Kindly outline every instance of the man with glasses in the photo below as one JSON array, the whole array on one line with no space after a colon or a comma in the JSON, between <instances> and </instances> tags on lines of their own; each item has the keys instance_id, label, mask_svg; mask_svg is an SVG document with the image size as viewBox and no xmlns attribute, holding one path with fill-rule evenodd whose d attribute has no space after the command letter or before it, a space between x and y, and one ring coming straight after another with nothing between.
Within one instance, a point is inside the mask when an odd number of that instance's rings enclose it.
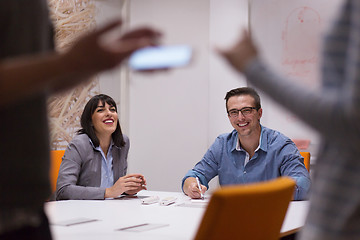
<instances>
[{"instance_id":1,"label":"man with glasses","mask_svg":"<svg viewBox=\"0 0 360 240\"><path fill-rule=\"evenodd\" d=\"M218 175L220 185L241 184L264 181L276 178L282 176L288 176L296 180L296 188L294 194L294 200L302 200L306 199L310 186L310 179L309 174L304 165L303 160L296 146L290 139L279 132L265 127L260 124L262 113L260 98L257 92L253 88L244 87L231 90L225 95L227 113L231 124L234 128L233 132L220 135L215 141L205 154L201 161L196 164L194 168L187 173L182 182L182 187L185 194L192 198L200 198L204 192L208 189L208 184L211 179Z\"/></svg>"}]
</instances>

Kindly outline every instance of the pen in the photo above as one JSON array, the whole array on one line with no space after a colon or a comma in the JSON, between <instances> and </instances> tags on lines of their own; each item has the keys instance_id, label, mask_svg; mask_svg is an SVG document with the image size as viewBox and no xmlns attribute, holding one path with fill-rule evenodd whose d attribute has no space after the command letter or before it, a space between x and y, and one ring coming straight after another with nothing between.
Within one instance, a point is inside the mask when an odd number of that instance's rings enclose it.
<instances>
[{"instance_id":1,"label":"pen","mask_svg":"<svg viewBox=\"0 0 360 240\"><path fill-rule=\"evenodd\" d=\"M146 224L142 224L131 226L118 229L116 229L121 231L123 230L127 230L129 229L145 226L150 224L148 223L144 223Z\"/></svg>"},{"instance_id":2,"label":"pen","mask_svg":"<svg viewBox=\"0 0 360 240\"><path fill-rule=\"evenodd\" d=\"M197 184L199 189L200 189L201 198L204 199L204 196L202 192L200 182L198 177L196 177Z\"/></svg>"}]
</instances>

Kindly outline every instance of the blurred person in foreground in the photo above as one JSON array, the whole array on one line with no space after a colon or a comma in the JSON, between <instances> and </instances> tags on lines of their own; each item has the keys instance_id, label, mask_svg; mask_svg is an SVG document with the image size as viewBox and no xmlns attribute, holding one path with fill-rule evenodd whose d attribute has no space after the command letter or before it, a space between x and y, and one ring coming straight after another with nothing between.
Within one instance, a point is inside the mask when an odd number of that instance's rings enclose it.
<instances>
[{"instance_id":1,"label":"blurred person in foreground","mask_svg":"<svg viewBox=\"0 0 360 240\"><path fill-rule=\"evenodd\" d=\"M83 36L67 51L61 54L55 52L53 48L53 28L48 13L47 0L13 0L11 1L0 1L0 30L1 34L0 45L0 131L1 135L0 150L1 165L0 170L0 239L51 239L48 221L43 209L44 201L50 197L49 170L49 138L46 99L50 94L71 88L88 79L95 74L115 67L122 63L134 50L154 44L160 33L150 28L141 28L129 31L121 35L112 42L104 44L102 40L106 34L120 26L121 21L114 21L101 28Z\"/></svg>"},{"instance_id":2,"label":"blurred person in foreground","mask_svg":"<svg viewBox=\"0 0 360 240\"><path fill-rule=\"evenodd\" d=\"M288 81L273 71L264 63L256 47L246 31L243 36L232 48L218 51L235 70L244 74L249 82L266 93L279 103L295 114L306 123L318 131L323 139L319 150L310 198L310 207L306 223L299 236L301 240L329 240L342 239L351 240L360 239L360 146L360 18L360 1L354 0L346 0L330 32L326 38L323 51L322 82L320 91L312 91L292 81Z\"/></svg>"}]
</instances>

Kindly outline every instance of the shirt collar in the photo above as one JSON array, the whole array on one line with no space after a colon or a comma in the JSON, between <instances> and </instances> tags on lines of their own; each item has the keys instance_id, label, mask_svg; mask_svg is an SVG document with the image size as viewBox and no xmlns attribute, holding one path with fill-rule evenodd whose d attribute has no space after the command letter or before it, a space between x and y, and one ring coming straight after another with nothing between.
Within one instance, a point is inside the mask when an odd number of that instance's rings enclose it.
<instances>
[{"instance_id":1,"label":"shirt collar","mask_svg":"<svg viewBox=\"0 0 360 240\"><path fill-rule=\"evenodd\" d=\"M263 133L265 132L265 128L261 125L260 126L261 128L261 132L259 144L255 151L255 152L259 150L260 149L266 152L267 152L267 135ZM238 134L235 129L236 134L234 134L235 138L235 141L233 145L234 146L231 150L231 151L236 150L238 151L242 150L238 136Z\"/></svg>"},{"instance_id":2,"label":"shirt collar","mask_svg":"<svg viewBox=\"0 0 360 240\"><path fill-rule=\"evenodd\" d=\"M95 150L100 151L100 145L97 147L95 147L91 139L89 137L89 141L91 145ZM111 137L110 148L108 149L111 149L113 147L114 143L112 138Z\"/></svg>"}]
</instances>

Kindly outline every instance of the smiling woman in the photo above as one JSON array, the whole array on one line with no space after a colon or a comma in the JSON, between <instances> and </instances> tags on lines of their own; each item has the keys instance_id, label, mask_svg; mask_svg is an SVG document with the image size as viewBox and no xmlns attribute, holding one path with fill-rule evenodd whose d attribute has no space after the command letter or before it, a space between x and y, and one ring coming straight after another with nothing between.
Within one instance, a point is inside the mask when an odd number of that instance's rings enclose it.
<instances>
[{"instance_id":1,"label":"smiling woman","mask_svg":"<svg viewBox=\"0 0 360 240\"><path fill-rule=\"evenodd\" d=\"M104 141L99 141L102 143L100 147L101 147L105 154L106 155L110 142L112 133L114 133L118 125L118 117L116 107L112 105L110 105L106 102L103 102L99 101L97 107L95 111L92 115L92 121L96 136Z\"/></svg>"},{"instance_id":2,"label":"smiling woman","mask_svg":"<svg viewBox=\"0 0 360 240\"><path fill-rule=\"evenodd\" d=\"M121 128L118 120L117 109L115 102L112 98L103 94L92 97L86 105L81 116L81 128L66 149L60 168L57 183L56 200L77 199L100 199L116 197L124 193L129 194L134 194L146 188L146 181L144 176L140 174L134 174L126 175L127 169L127 157L129 149L129 141L128 137L122 134Z\"/></svg>"}]
</instances>

